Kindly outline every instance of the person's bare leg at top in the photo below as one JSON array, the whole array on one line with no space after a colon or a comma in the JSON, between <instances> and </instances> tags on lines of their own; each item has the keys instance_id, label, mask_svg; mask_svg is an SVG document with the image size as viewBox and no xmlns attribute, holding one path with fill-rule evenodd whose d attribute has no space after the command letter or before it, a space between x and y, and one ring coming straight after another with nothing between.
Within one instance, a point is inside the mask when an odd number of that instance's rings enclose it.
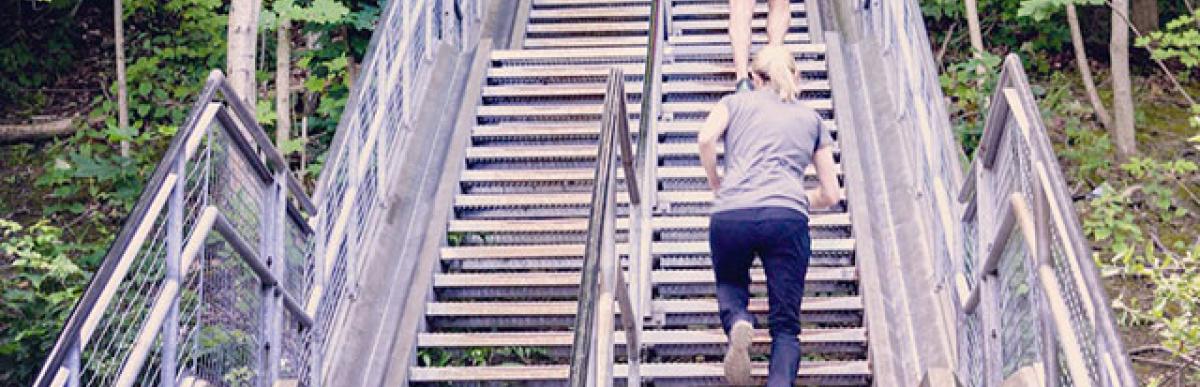
<instances>
[{"instance_id":1,"label":"person's bare leg at top","mask_svg":"<svg viewBox=\"0 0 1200 387\"><path fill-rule=\"evenodd\" d=\"M756 0L729 0L730 11L728 31L730 36L736 83L736 91L743 91L752 89L752 84L749 77L749 55L751 40L751 23Z\"/></svg>"}]
</instances>

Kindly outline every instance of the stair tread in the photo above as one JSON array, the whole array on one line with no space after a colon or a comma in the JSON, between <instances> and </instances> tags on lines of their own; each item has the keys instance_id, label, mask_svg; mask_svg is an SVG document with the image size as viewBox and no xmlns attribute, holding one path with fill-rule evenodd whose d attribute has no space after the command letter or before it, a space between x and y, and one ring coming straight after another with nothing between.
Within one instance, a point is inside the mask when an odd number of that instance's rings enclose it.
<instances>
[{"instance_id":1,"label":"stair tread","mask_svg":"<svg viewBox=\"0 0 1200 387\"><path fill-rule=\"evenodd\" d=\"M562 38L536 37L526 38L523 42L524 47L531 49L537 49L571 47L616 46L645 46L648 42L646 36L580 36L567 39Z\"/></svg>"},{"instance_id":2,"label":"stair tread","mask_svg":"<svg viewBox=\"0 0 1200 387\"><path fill-rule=\"evenodd\" d=\"M450 221L448 227L449 232L502 232L506 233L523 232L581 232L586 231L590 221L585 217L569 218L535 219L504 219L500 220L486 219L455 219ZM672 216L668 217L655 217L652 222L655 230L668 229L707 229L710 218L706 216ZM809 221L809 227L838 227L850 225L849 215L845 213L827 213L823 214L811 214ZM616 229L627 229L629 225L628 218L623 217L616 220Z\"/></svg>"},{"instance_id":3,"label":"stair tread","mask_svg":"<svg viewBox=\"0 0 1200 387\"><path fill-rule=\"evenodd\" d=\"M591 193L523 193L521 194L461 194L456 196L455 203L456 208L526 207L547 206L563 207L568 206L585 206L591 204ZM672 203L686 203L711 204L715 195L710 191L659 191L658 196L659 202ZM629 204L628 192L617 192L617 201L621 204Z\"/></svg>"},{"instance_id":4,"label":"stair tread","mask_svg":"<svg viewBox=\"0 0 1200 387\"><path fill-rule=\"evenodd\" d=\"M525 84L491 85L484 86L482 97L520 97L543 96L603 96L607 91L606 85L602 83L559 83L555 84ZM664 83L662 87L662 92L679 94L686 93L730 93L734 91L734 84L730 82L673 81ZM830 83L826 80L813 80L799 83L800 91L830 91ZM644 88L642 82L625 82L626 94L640 94Z\"/></svg>"},{"instance_id":5,"label":"stair tread","mask_svg":"<svg viewBox=\"0 0 1200 387\"><path fill-rule=\"evenodd\" d=\"M481 287L524 286L534 287L541 286L574 286L580 284L580 272L537 272L535 273L439 273L434 276L434 287ZM655 270L651 277L653 284L711 284L715 281L711 270ZM806 281L857 281L857 270L849 267L810 267L807 272ZM754 283L765 283L765 272L761 269L751 269L751 278Z\"/></svg>"},{"instance_id":6,"label":"stair tread","mask_svg":"<svg viewBox=\"0 0 1200 387\"><path fill-rule=\"evenodd\" d=\"M717 102L716 100L711 102L671 102L663 103L663 110L674 112L701 112L708 113ZM821 98L817 99L802 99L798 101L813 109L820 110L829 110L833 109L832 99L826 98Z\"/></svg>"},{"instance_id":7,"label":"stair tread","mask_svg":"<svg viewBox=\"0 0 1200 387\"><path fill-rule=\"evenodd\" d=\"M729 34L721 33L719 34L699 34L679 35L671 37L671 43L677 45L700 44L730 44ZM811 42L811 37L809 33L792 32L785 35L784 42L791 43L804 43ZM752 43L766 43L768 40L767 36L760 34L752 34L751 39Z\"/></svg>"},{"instance_id":8,"label":"stair tread","mask_svg":"<svg viewBox=\"0 0 1200 387\"><path fill-rule=\"evenodd\" d=\"M467 333L421 333L418 337L418 347L457 347L462 348L496 346L572 346L573 332L567 331L553 331L551 332L505 332ZM641 342L647 345L724 344L728 341L725 333L720 329L700 329L698 330L646 330L641 332ZM799 336L800 340L805 343L830 343L865 342L867 333L863 327L835 328L803 329ZM753 342L761 344L770 342L771 338L768 329L756 329L753 336ZM614 343L625 343L625 331L617 330L614 336Z\"/></svg>"},{"instance_id":9,"label":"stair tread","mask_svg":"<svg viewBox=\"0 0 1200 387\"><path fill-rule=\"evenodd\" d=\"M476 126L473 131L473 137L531 137L554 136L591 136L598 135L600 122L542 123L506 122L497 124ZM674 135L695 135L700 128L701 123L693 121L669 121L660 122L657 129L659 134ZM635 134L639 129L639 121L630 119L630 130ZM826 126L836 133L836 122L832 120L822 120Z\"/></svg>"},{"instance_id":10,"label":"stair tread","mask_svg":"<svg viewBox=\"0 0 1200 387\"><path fill-rule=\"evenodd\" d=\"M622 22L583 22L561 23L550 22L534 23L527 24L526 33L589 33L599 31L647 31L649 27L649 21L624 21ZM566 40L578 38L577 37L559 38ZM648 37L642 36L641 38L644 43Z\"/></svg>"},{"instance_id":11,"label":"stair tread","mask_svg":"<svg viewBox=\"0 0 1200 387\"><path fill-rule=\"evenodd\" d=\"M593 104L573 105L557 105L549 104L527 105L515 104L493 105L482 105L477 108L477 116L506 116L517 117L540 116L573 115L600 115L605 107L600 103ZM629 102L627 106L627 112L631 114L640 112L640 103Z\"/></svg>"},{"instance_id":12,"label":"stair tread","mask_svg":"<svg viewBox=\"0 0 1200 387\"><path fill-rule=\"evenodd\" d=\"M492 170L464 170L461 177L463 182L491 181L496 182L537 182L560 181L591 181L594 177L594 170L581 168L549 168L545 169L514 169ZM659 179L704 179L706 175L701 166L688 166L676 167L658 167L657 174ZM815 177L815 169L810 165L805 172L806 176ZM840 165L835 164L835 172L840 175L842 171ZM618 170L618 177L623 178L624 174L623 170Z\"/></svg>"},{"instance_id":13,"label":"stair tread","mask_svg":"<svg viewBox=\"0 0 1200 387\"><path fill-rule=\"evenodd\" d=\"M649 3L642 5L623 5L613 6L600 4L562 9L563 8L550 8L534 9L530 11L530 20L547 19L566 20L585 18L610 17L648 17L650 10ZM675 5L672 10L672 14L676 17L687 16L716 16L727 15L729 11L728 4L685 4ZM791 3L791 12L805 12L805 3ZM768 11L768 5L756 3L755 13L764 13Z\"/></svg>"},{"instance_id":14,"label":"stair tread","mask_svg":"<svg viewBox=\"0 0 1200 387\"><path fill-rule=\"evenodd\" d=\"M584 244L536 244L533 245L460 246L442 247L441 252L442 260L508 258L518 259L535 258L581 258L584 250ZM652 253L661 254L696 255L707 254L709 250L708 242L656 242L652 244ZM827 251L850 251L854 249L855 243L853 238L820 238L811 240L813 253ZM627 245L618 243L617 250L621 252L627 250Z\"/></svg>"},{"instance_id":15,"label":"stair tread","mask_svg":"<svg viewBox=\"0 0 1200 387\"><path fill-rule=\"evenodd\" d=\"M492 61L543 59L551 59L564 62L574 59L586 59L599 58L606 59L622 57L632 58L637 61L645 61L645 47L605 47L603 48L564 48L531 50L519 49L497 50L492 51ZM805 43L803 44L788 44L784 46L798 53L823 53L827 50L824 43ZM691 46L696 49L683 51L690 52L702 49L721 51L718 46L711 47ZM727 47L724 51L729 51Z\"/></svg>"},{"instance_id":16,"label":"stair tread","mask_svg":"<svg viewBox=\"0 0 1200 387\"><path fill-rule=\"evenodd\" d=\"M409 374L410 381L417 382L452 381L491 381L558 380L566 380L569 370L569 365L545 365L543 366L496 366L474 367L413 367ZM645 379L660 378L718 378L724 376L724 369L722 363L642 363L639 369L641 377ZM801 361L798 376L845 376L868 377L870 372L868 361L863 360L853 361ZM753 362L752 374L758 377L765 377L767 373L767 364L763 362ZM614 364L614 376L623 378L629 372L626 364Z\"/></svg>"},{"instance_id":17,"label":"stair tread","mask_svg":"<svg viewBox=\"0 0 1200 387\"><path fill-rule=\"evenodd\" d=\"M533 65L527 66L493 67L488 69L487 74L491 78L502 77L523 77L538 78L561 77L604 77L608 75L611 68L616 67L621 68L627 77L644 75L645 66L640 61L636 63L615 64L606 66L573 64L557 65ZM731 64L684 62L663 64L662 73L667 76L724 75L732 76L734 71ZM799 71L806 72L816 72L827 71L827 63L823 60L801 60L797 62ZM669 84L677 81L670 81L663 84Z\"/></svg>"},{"instance_id":18,"label":"stair tread","mask_svg":"<svg viewBox=\"0 0 1200 387\"><path fill-rule=\"evenodd\" d=\"M577 311L578 303L574 301L456 301L454 302L428 302L425 315L432 317L449 316L529 316L574 315ZM713 299L680 299L678 300L652 300L653 310L668 314L718 313L717 301ZM846 311L857 311L862 309L862 298L858 296L832 296L828 297L805 297L801 303L801 310L813 312ZM764 298L752 298L748 302L748 310L753 313L765 313L768 309L768 300ZM614 306L614 312L620 308Z\"/></svg>"},{"instance_id":19,"label":"stair tread","mask_svg":"<svg viewBox=\"0 0 1200 387\"><path fill-rule=\"evenodd\" d=\"M585 158L594 159L597 155L599 148L595 145L554 145L550 146L526 145L476 146L467 149L466 154L467 160L488 159L562 159L566 158L573 159ZM658 144L657 149L659 157L698 156L699 148L695 142L684 142L682 143L674 143ZM717 144L717 155L724 154L724 144ZM835 153L840 152L835 143L834 148Z\"/></svg>"},{"instance_id":20,"label":"stair tread","mask_svg":"<svg viewBox=\"0 0 1200 387\"><path fill-rule=\"evenodd\" d=\"M698 20L676 20L672 21L672 27L681 30L719 30L723 31L727 29L729 22L725 20L700 19ZM767 22L767 18L755 18L751 24L751 28L766 28ZM791 28L804 27L808 24L806 18L793 18ZM676 38L677 36L672 37L672 39Z\"/></svg>"}]
</instances>

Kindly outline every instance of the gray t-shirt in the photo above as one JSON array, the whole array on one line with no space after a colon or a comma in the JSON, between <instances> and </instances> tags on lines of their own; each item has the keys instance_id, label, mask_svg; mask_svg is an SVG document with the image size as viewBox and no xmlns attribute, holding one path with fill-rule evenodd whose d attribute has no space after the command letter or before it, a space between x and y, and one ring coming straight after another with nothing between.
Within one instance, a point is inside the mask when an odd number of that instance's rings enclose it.
<instances>
[{"instance_id":1,"label":"gray t-shirt","mask_svg":"<svg viewBox=\"0 0 1200 387\"><path fill-rule=\"evenodd\" d=\"M791 208L807 215L809 205L804 184L805 171L812 162L815 150L834 143L818 112L801 101L783 102L774 91L763 88L755 91L731 94L718 101L729 110L729 124L724 135L724 160L725 172L714 203L713 213L737 209L771 207Z\"/></svg>"}]
</instances>

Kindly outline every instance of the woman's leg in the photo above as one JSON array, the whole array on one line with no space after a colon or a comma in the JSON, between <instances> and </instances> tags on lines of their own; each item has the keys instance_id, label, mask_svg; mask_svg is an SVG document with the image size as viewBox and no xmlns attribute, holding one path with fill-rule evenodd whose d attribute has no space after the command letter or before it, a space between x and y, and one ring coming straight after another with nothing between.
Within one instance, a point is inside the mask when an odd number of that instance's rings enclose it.
<instances>
[{"instance_id":1,"label":"woman's leg","mask_svg":"<svg viewBox=\"0 0 1200 387\"><path fill-rule=\"evenodd\" d=\"M749 55L751 40L751 23L755 0L729 0L730 12L728 30L730 37L736 79L740 80L749 78Z\"/></svg>"},{"instance_id":2,"label":"woman's leg","mask_svg":"<svg viewBox=\"0 0 1200 387\"><path fill-rule=\"evenodd\" d=\"M746 321L754 323L754 318L747 308L750 294L749 287L751 279L749 273L754 257L753 247L748 232L750 221L723 219L719 213L710 219L709 238L710 248L716 283L716 292L722 326L727 333L736 321Z\"/></svg>"},{"instance_id":3,"label":"woman's leg","mask_svg":"<svg viewBox=\"0 0 1200 387\"><path fill-rule=\"evenodd\" d=\"M801 348L798 338L800 331L800 313L806 274L811 253L811 242L806 218L771 220L764 224L764 229L774 231L775 238L764 246L761 254L767 279L769 302L769 321L772 340L768 382L768 386L791 386L796 379L801 355Z\"/></svg>"},{"instance_id":4,"label":"woman's leg","mask_svg":"<svg viewBox=\"0 0 1200 387\"><path fill-rule=\"evenodd\" d=\"M754 248L749 231L752 221L723 218L720 213L711 217L709 238L711 255L716 282L716 291L720 318L728 339L724 361L725 378L728 383L734 385L752 385L751 364L749 353L754 322L754 317L748 310L750 276L749 270L754 258Z\"/></svg>"},{"instance_id":5,"label":"woman's leg","mask_svg":"<svg viewBox=\"0 0 1200 387\"><path fill-rule=\"evenodd\" d=\"M783 44L785 36L790 26L791 19L790 0L770 0L769 5L769 13L767 25L768 43L772 45L779 45Z\"/></svg>"}]
</instances>

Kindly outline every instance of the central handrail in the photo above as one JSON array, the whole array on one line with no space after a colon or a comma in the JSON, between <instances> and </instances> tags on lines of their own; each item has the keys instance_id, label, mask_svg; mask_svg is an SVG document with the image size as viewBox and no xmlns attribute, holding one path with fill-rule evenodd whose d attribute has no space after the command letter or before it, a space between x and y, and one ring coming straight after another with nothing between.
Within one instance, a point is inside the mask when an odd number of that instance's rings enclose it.
<instances>
[{"instance_id":1,"label":"central handrail","mask_svg":"<svg viewBox=\"0 0 1200 387\"><path fill-rule=\"evenodd\" d=\"M613 365L614 301L618 302L626 339L625 346L629 360L627 385L639 385L640 337L637 310L633 306L623 271L618 269L618 258L615 247L616 178L617 147L619 147L625 182L629 195L631 217L640 217L638 207L644 204L640 199L640 190L633 162L634 156L630 138L623 71L614 67L609 74L603 111L599 145L581 278L580 291L570 369L570 386L581 387L589 385L589 376L597 386L611 386ZM636 225L638 218L629 223Z\"/></svg>"}]
</instances>

